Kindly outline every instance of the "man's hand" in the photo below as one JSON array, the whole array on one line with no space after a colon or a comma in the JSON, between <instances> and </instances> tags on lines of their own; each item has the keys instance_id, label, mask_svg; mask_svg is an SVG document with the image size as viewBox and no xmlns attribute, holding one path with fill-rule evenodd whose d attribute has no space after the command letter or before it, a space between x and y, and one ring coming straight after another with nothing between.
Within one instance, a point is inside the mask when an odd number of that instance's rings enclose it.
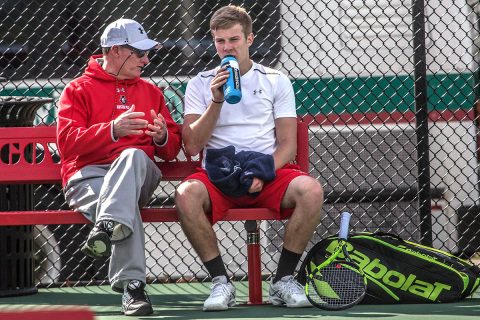
<instances>
[{"instance_id":1,"label":"man's hand","mask_svg":"<svg viewBox=\"0 0 480 320\"><path fill-rule=\"evenodd\" d=\"M145 112L135 112L135 105L132 105L130 109L123 113L119 116L113 121L113 134L115 138L119 138L130 135L140 135L144 133L143 129L147 128L148 121L144 119L140 119L145 116Z\"/></svg>"},{"instance_id":2,"label":"man's hand","mask_svg":"<svg viewBox=\"0 0 480 320\"><path fill-rule=\"evenodd\" d=\"M224 100L223 88L222 87L226 82L229 76L229 71L225 69L227 68L225 66L221 68L220 68L216 75L215 76L211 81L210 86L212 94L212 99L215 101L219 102L223 102Z\"/></svg>"},{"instance_id":3,"label":"man's hand","mask_svg":"<svg viewBox=\"0 0 480 320\"><path fill-rule=\"evenodd\" d=\"M248 193L254 193L262 191L264 183L265 182L256 177L254 177L251 185L248 191Z\"/></svg>"},{"instance_id":4,"label":"man's hand","mask_svg":"<svg viewBox=\"0 0 480 320\"><path fill-rule=\"evenodd\" d=\"M167 129L166 122L164 118L159 112L158 116L152 108L151 113L151 114L153 121L153 126L152 124L148 124L148 129L150 130L146 130L145 133L146 134L152 137L154 141L157 145L161 145L164 143L167 136Z\"/></svg>"}]
</instances>

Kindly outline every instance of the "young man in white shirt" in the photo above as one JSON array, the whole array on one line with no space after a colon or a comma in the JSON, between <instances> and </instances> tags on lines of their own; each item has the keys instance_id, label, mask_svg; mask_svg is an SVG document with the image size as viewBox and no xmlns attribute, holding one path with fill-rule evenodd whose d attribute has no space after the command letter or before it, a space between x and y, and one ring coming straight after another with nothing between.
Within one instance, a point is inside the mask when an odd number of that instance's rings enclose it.
<instances>
[{"instance_id":1,"label":"young man in white shirt","mask_svg":"<svg viewBox=\"0 0 480 320\"><path fill-rule=\"evenodd\" d=\"M253 44L252 21L245 9L231 5L220 8L214 13L209 24L217 52L221 59L227 55L233 55L238 61L241 75L242 99L237 105L225 102L222 87L229 75L227 69L218 67L212 70L200 73L188 83L185 100L185 114L182 135L186 151L192 156L210 149L219 149L233 145L236 152L253 151L272 156L275 173L275 179L268 182L254 177L247 194L239 197L227 196L209 180L207 171L203 170L188 177L178 188L176 194L176 205L183 230L204 264L212 279L212 293L204 303L203 310L225 310L235 305L235 289L228 276L218 248L217 240L212 224L221 219L228 209L240 206L272 208L278 212L278 219L289 219L285 229L284 244L275 278L271 282L269 294L270 302L275 305L285 305L289 307L303 307L310 306L302 287L293 277L296 266L307 244L320 221L320 215L323 202L323 190L319 182L290 163L296 156L296 135L297 119L293 89L289 80L284 74L256 63L249 58L249 47ZM283 215L280 208L294 208L290 216Z\"/></svg>"}]
</instances>

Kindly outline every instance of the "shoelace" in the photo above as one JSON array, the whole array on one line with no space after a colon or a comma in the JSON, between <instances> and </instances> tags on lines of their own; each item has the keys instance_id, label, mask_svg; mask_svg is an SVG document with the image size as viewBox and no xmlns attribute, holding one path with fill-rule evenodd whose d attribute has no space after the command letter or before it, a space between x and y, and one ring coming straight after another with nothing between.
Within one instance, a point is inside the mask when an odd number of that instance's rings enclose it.
<instances>
[{"instance_id":1,"label":"shoelace","mask_svg":"<svg viewBox=\"0 0 480 320\"><path fill-rule=\"evenodd\" d=\"M287 281L283 281L281 282L286 282L284 285L284 287L286 287L288 292L291 294L299 294L303 293L303 289L299 283L294 280L293 276L289 276L287 279Z\"/></svg>"},{"instance_id":2,"label":"shoelace","mask_svg":"<svg viewBox=\"0 0 480 320\"><path fill-rule=\"evenodd\" d=\"M113 236L112 235L115 224L116 223L112 220L104 220L97 222L98 223L94 226L94 230L95 228L97 229L106 232L109 237Z\"/></svg>"},{"instance_id":3,"label":"shoelace","mask_svg":"<svg viewBox=\"0 0 480 320\"><path fill-rule=\"evenodd\" d=\"M230 292L229 291L227 288L228 284L218 283L218 282L212 284L211 289L212 290L211 297L224 296L230 296Z\"/></svg>"},{"instance_id":4,"label":"shoelace","mask_svg":"<svg viewBox=\"0 0 480 320\"><path fill-rule=\"evenodd\" d=\"M139 288L140 289L128 290L130 297L128 300L129 304L130 303L133 301L145 301L149 302L150 301L148 295L143 289Z\"/></svg>"}]
</instances>

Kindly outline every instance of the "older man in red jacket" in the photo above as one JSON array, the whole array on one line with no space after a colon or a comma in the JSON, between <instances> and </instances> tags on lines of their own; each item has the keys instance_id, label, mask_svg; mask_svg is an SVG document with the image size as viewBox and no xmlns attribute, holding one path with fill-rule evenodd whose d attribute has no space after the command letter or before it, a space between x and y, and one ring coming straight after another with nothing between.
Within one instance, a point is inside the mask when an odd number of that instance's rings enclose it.
<instances>
[{"instance_id":1,"label":"older man in red jacket","mask_svg":"<svg viewBox=\"0 0 480 320\"><path fill-rule=\"evenodd\" d=\"M160 88L140 78L142 69L149 63L148 53L159 46L158 42L148 38L146 31L138 22L127 19L120 19L108 25L101 37L102 55L92 56L83 75L69 83L61 95L58 119L58 144L61 156L64 191L68 204L74 209L81 212L95 224L81 251L94 258L110 257L109 278L112 288L123 293L122 308L125 315L146 315L154 312L145 291L146 271L144 231L139 209L146 205L161 179L161 173L154 161L154 155L166 160L175 158L181 147L181 139L179 127L172 119Z\"/></svg>"}]
</instances>

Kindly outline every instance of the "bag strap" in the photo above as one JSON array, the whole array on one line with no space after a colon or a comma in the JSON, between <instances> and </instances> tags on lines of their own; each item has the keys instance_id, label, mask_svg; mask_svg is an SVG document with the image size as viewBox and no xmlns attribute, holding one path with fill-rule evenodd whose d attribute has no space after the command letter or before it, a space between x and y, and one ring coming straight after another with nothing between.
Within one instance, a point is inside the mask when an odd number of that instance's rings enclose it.
<instances>
[{"instance_id":1,"label":"bag strap","mask_svg":"<svg viewBox=\"0 0 480 320\"><path fill-rule=\"evenodd\" d=\"M388 237L393 238L399 241L400 242L405 242L401 237L395 234L383 232L376 232L371 234L371 236L376 237L374 236L384 237Z\"/></svg>"}]
</instances>

